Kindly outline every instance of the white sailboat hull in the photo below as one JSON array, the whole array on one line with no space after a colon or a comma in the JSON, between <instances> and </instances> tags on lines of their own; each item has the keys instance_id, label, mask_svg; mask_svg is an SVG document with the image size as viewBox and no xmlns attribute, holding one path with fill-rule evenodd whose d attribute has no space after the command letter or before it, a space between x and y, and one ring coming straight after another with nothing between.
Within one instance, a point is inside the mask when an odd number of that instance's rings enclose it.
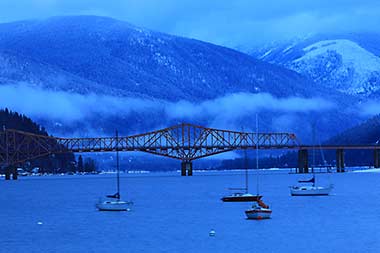
<instances>
[{"instance_id":1,"label":"white sailboat hull","mask_svg":"<svg viewBox=\"0 0 380 253\"><path fill-rule=\"evenodd\" d=\"M292 196L324 196L329 195L334 186L331 185L327 187L315 186L293 186L290 188L290 192Z\"/></svg>"},{"instance_id":2,"label":"white sailboat hull","mask_svg":"<svg viewBox=\"0 0 380 253\"><path fill-rule=\"evenodd\" d=\"M105 200L107 201L102 201L96 204L96 208L97 207L99 211L128 211L131 204L130 202L127 202L119 200Z\"/></svg>"}]
</instances>

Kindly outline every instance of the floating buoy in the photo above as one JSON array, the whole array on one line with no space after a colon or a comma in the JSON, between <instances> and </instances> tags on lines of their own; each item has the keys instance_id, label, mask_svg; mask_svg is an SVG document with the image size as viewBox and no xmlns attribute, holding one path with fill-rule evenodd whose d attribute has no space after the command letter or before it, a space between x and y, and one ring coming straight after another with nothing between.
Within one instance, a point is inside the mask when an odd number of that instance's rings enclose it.
<instances>
[{"instance_id":1,"label":"floating buoy","mask_svg":"<svg viewBox=\"0 0 380 253\"><path fill-rule=\"evenodd\" d=\"M216 233L214 229L211 229L210 233L209 231L209 236L213 237L213 235L214 237Z\"/></svg>"}]
</instances>

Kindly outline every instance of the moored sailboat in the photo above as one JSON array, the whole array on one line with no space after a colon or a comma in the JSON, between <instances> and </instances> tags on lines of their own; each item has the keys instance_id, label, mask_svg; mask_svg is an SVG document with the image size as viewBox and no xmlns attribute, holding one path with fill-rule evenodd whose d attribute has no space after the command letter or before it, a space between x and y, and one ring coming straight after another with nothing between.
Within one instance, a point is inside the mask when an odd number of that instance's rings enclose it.
<instances>
[{"instance_id":1,"label":"moored sailboat","mask_svg":"<svg viewBox=\"0 0 380 253\"><path fill-rule=\"evenodd\" d=\"M329 195L332 189L333 189L333 185L331 183L330 185L326 187L322 186L316 186L315 183L315 175L313 175L313 177L309 180L300 180L297 182L302 183L312 183L312 185L303 185L299 186L295 185L290 187L290 192L292 196L324 196Z\"/></svg>"},{"instance_id":2,"label":"moored sailboat","mask_svg":"<svg viewBox=\"0 0 380 253\"><path fill-rule=\"evenodd\" d=\"M261 199L261 196L260 199L256 200L256 203L253 203L252 207L250 209L246 210L245 211L245 212L247 219L254 219L258 220L263 219L268 219L271 217L272 211L269 206L264 203ZM257 189L257 195L259 195L259 167L258 148L259 150L258 141L258 119L256 114L256 168L257 172L256 173L257 177L256 181Z\"/></svg>"},{"instance_id":3,"label":"moored sailboat","mask_svg":"<svg viewBox=\"0 0 380 253\"><path fill-rule=\"evenodd\" d=\"M97 207L99 211L128 211L130 205L134 203L130 201L125 201L121 200L120 191L120 179L119 158L119 150L118 145L119 141L118 137L118 133L116 130L116 146L117 176L117 191L115 194L111 195L107 195L105 200L100 199L96 206Z\"/></svg>"},{"instance_id":4,"label":"moored sailboat","mask_svg":"<svg viewBox=\"0 0 380 253\"><path fill-rule=\"evenodd\" d=\"M244 153L244 157L245 177L245 187L243 188L229 188L229 190L233 190L238 192L234 192L229 195L225 196L220 199L224 202L248 202L260 200L262 196L258 195L254 195L250 193L249 194L248 181L248 166L247 155L247 151L245 148ZM245 192L240 192L243 190Z\"/></svg>"},{"instance_id":5,"label":"moored sailboat","mask_svg":"<svg viewBox=\"0 0 380 253\"><path fill-rule=\"evenodd\" d=\"M223 197L221 200L224 202L248 202L260 200L263 197L259 195L255 195L248 193L235 192L231 194Z\"/></svg>"},{"instance_id":6,"label":"moored sailboat","mask_svg":"<svg viewBox=\"0 0 380 253\"><path fill-rule=\"evenodd\" d=\"M299 180L298 183L302 183L307 184L311 183L313 185L295 185L290 187L290 192L291 196L325 196L329 195L333 188L333 185L331 184L328 186L316 186L316 180L314 168L315 162L315 148L313 148L313 161L312 168L313 176L311 179L307 180ZM315 134L315 126L313 126L313 142L314 144Z\"/></svg>"},{"instance_id":7,"label":"moored sailboat","mask_svg":"<svg viewBox=\"0 0 380 253\"><path fill-rule=\"evenodd\" d=\"M96 205L99 211L128 211L130 206L133 203L131 202L124 201L119 198L116 197L116 198L108 196L106 200L100 200Z\"/></svg>"},{"instance_id":8,"label":"moored sailboat","mask_svg":"<svg viewBox=\"0 0 380 253\"><path fill-rule=\"evenodd\" d=\"M251 208L245 211L245 213L248 219L268 219L271 217L272 211L269 207L269 206L264 203L263 201L259 200L258 199L257 203L254 203Z\"/></svg>"}]
</instances>

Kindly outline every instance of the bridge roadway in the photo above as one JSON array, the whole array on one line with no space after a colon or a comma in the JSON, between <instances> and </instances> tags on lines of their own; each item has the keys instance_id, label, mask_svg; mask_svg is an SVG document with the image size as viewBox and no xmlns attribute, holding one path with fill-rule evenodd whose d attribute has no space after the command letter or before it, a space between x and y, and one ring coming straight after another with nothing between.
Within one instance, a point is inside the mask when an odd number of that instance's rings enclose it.
<instances>
[{"instance_id":1,"label":"bridge roadway","mask_svg":"<svg viewBox=\"0 0 380 253\"><path fill-rule=\"evenodd\" d=\"M192 160L239 149L279 149L298 150L298 173L308 173L308 151L314 149L337 150L337 171L344 171L344 150L374 150L374 166L379 168L379 152L380 146L372 145L324 145L320 146L302 145L293 133L254 133L208 128L191 124L183 123L178 125L150 132L124 137L69 138L64 138L38 135L10 129L0 132L0 166L9 170L26 161L34 159L45 155L69 152L113 152L117 150L122 151L139 151L181 160L181 167L182 175L192 175Z\"/></svg>"}]
</instances>

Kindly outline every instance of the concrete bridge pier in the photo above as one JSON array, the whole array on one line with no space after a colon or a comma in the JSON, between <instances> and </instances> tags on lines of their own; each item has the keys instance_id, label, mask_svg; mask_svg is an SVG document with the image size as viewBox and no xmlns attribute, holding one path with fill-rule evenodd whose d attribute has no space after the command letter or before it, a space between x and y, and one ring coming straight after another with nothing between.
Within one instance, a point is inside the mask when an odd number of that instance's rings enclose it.
<instances>
[{"instance_id":1,"label":"concrete bridge pier","mask_svg":"<svg viewBox=\"0 0 380 253\"><path fill-rule=\"evenodd\" d=\"M181 175L184 176L192 176L193 174L192 166L192 162L187 160L183 160L181 163Z\"/></svg>"},{"instance_id":2,"label":"concrete bridge pier","mask_svg":"<svg viewBox=\"0 0 380 253\"><path fill-rule=\"evenodd\" d=\"M297 173L307 173L309 172L308 161L308 150L304 149L305 150L299 150L298 153L298 169Z\"/></svg>"},{"instance_id":3,"label":"concrete bridge pier","mask_svg":"<svg viewBox=\"0 0 380 253\"><path fill-rule=\"evenodd\" d=\"M17 180L18 179L18 175L17 168L16 167L12 167L11 172L12 170L12 178L13 180Z\"/></svg>"},{"instance_id":4,"label":"concrete bridge pier","mask_svg":"<svg viewBox=\"0 0 380 253\"><path fill-rule=\"evenodd\" d=\"M337 172L345 172L344 167L345 167L344 162L344 150L342 149L337 149L336 152L336 162Z\"/></svg>"},{"instance_id":5,"label":"concrete bridge pier","mask_svg":"<svg viewBox=\"0 0 380 253\"><path fill-rule=\"evenodd\" d=\"M13 180L17 180L18 178L17 168L15 167L6 167L5 170L5 180L11 180L11 177Z\"/></svg>"},{"instance_id":6,"label":"concrete bridge pier","mask_svg":"<svg viewBox=\"0 0 380 253\"><path fill-rule=\"evenodd\" d=\"M11 171L9 167L6 167L5 170L5 180L10 180L11 178Z\"/></svg>"},{"instance_id":7,"label":"concrete bridge pier","mask_svg":"<svg viewBox=\"0 0 380 253\"><path fill-rule=\"evenodd\" d=\"M374 168L380 168L379 152L378 148L377 150L376 148L374 151Z\"/></svg>"}]
</instances>

